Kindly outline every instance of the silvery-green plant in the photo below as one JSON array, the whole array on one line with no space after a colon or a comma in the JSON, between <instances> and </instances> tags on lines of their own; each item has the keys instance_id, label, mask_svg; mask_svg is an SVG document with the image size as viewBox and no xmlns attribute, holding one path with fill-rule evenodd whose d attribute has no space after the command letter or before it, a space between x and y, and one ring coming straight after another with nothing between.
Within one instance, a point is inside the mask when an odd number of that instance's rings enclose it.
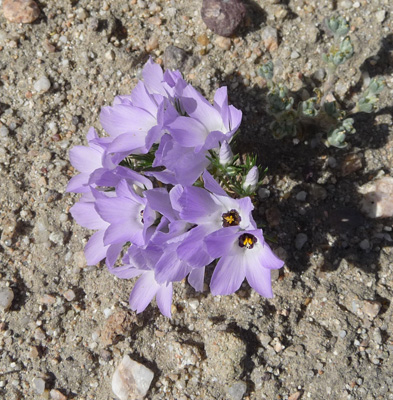
<instances>
[{"instance_id":1,"label":"silvery-green plant","mask_svg":"<svg viewBox=\"0 0 393 400\"><path fill-rule=\"evenodd\" d=\"M385 85L383 78L373 78L358 99L355 106L350 110L344 110L336 100L334 94L334 90L337 79L337 69L354 55L354 48L351 40L348 35L350 28L348 21L341 16L328 18L325 22L326 26L333 36L333 42L330 48L322 57L326 64L326 76L321 88L314 89L314 95L306 100L297 101L284 84L274 79L274 66L271 60L260 67L257 73L267 80L268 91L267 96L267 112L276 118L270 126L274 137L278 139L288 136L301 136L304 128L311 125L326 134L325 145L340 148L347 147L346 138L348 134L352 134L356 132L353 125L354 121L350 116L359 112L371 113L375 109L379 96Z\"/></svg>"}]
</instances>

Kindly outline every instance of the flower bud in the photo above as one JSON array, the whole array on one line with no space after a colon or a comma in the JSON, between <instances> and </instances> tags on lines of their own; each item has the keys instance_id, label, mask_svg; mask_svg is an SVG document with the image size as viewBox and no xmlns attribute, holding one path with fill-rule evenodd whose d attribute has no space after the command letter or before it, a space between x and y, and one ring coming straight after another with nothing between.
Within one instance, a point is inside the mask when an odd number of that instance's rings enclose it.
<instances>
[{"instance_id":1,"label":"flower bud","mask_svg":"<svg viewBox=\"0 0 393 400\"><path fill-rule=\"evenodd\" d=\"M257 166L253 166L247 174L243 183L242 187L245 191L250 193L255 191L256 190L259 178L259 172Z\"/></svg>"},{"instance_id":2,"label":"flower bud","mask_svg":"<svg viewBox=\"0 0 393 400\"><path fill-rule=\"evenodd\" d=\"M231 163L233 159L233 153L230 146L227 142L228 141L224 141L221 146L220 148L219 155L219 161L221 165L225 167Z\"/></svg>"}]
</instances>

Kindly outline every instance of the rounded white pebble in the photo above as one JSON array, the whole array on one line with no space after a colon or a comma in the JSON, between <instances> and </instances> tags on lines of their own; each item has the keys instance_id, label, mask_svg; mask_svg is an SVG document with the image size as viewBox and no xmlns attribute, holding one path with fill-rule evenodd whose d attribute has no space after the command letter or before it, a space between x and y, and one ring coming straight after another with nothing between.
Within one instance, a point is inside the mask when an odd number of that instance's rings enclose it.
<instances>
[{"instance_id":1,"label":"rounded white pebble","mask_svg":"<svg viewBox=\"0 0 393 400\"><path fill-rule=\"evenodd\" d=\"M42 76L36 81L34 85L34 89L35 91L43 93L49 90L51 86L51 84L49 80L46 76Z\"/></svg>"},{"instance_id":2,"label":"rounded white pebble","mask_svg":"<svg viewBox=\"0 0 393 400\"><path fill-rule=\"evenodd\" d=\"M11 288L7 287L0 289L0 310L6 311L7 310L11 307L12 302L14 298L14 294Z\"/></svg>"}]
</instances>

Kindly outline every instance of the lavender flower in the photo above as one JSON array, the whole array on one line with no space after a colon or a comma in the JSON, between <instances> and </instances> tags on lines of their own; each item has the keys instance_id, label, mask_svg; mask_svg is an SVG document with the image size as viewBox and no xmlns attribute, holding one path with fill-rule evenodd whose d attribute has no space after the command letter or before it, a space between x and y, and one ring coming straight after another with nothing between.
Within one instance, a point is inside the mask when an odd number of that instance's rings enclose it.
<instances>
[{"instance_id":1,"label":"lavender flower","mask_svg":"<svg viewBox=\"0 0 393 400\"><path fill-rule=\"evenodd\" d=\"M237 291L245 277L253 288L266 297L271 297L270 269L281 267L283 263L271 251L252 217L253 205L249 196L238 199L231 198L207 170L218 167L207 155L218 154L218 162L225 167L233 162L233 154L228 143L240 125L242 113L233 106L229 106L226 87L217 91L212 105L197 91L184 81L179 71L164 71L149 58L142 72L144 80L138 83L130 95L116 96L112 106L102 108L100 121L108 136L100 138L92 127L87 134L88 146L76 146L70 152L71 163L80 173L69 181L67 190L83 194L79 202L71 208L72 215L79 224L95 231L85 247L85 253L88 264L93 265L105 259L109 272L122 279L139 277L130 295L130 308L138 313L143 311L155 297L160 311L166 316L171 316L173 282L180 281L187 277L190 284L197 290L203 290L205 269L215 260L219 259L211 281L212 294L228 294ZM244 180L243 189L247 194L255 190L258 182L258 168L252 167ZM234 168L235 173L256 163ZM115 264L121 253L123 255L120 266ZM204 187L198 187L202 177Z\"/></svg>"},{"instance_id":2,"label":"lavender flower","mask_svg":"<svg viewBox=\"0 0 393 400\"><path fill-rule=\"evenodd\" d=\"M271 269L278 269L282 267L284 263L274 254L263 238L262 230L250 230L240 231L236 227L224 228L209 235L204 239L209 253L214 258L220 258L214 271L210 285L211 291L213 295L220 295L231 294L238 290L245 277L251 287L263 296L269 298L273 296L271 285Z\"/></svg>"}]
</instances>

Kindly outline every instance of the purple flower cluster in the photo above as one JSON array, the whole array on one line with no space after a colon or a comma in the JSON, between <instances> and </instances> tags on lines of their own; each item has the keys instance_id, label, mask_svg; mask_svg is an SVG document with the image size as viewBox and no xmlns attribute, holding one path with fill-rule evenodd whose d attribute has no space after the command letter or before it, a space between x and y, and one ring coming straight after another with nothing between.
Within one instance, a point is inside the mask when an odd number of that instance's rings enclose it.
<instances>
[{"instance_id":1,"label":"purple flower cluster","mask_svg":"<svg viewBox=\"0 0 393 400\"><path fill-rule=\"evenodd\" d=\"M99 119L108 136L99 137L93 127L87 134L88 146L76 146L70 152L71 163L80 173L70 180L66 190L82 194L80 201L71 208L72 217L82 226L96 231L89 240L85 248L86 261L92 266L104 259L110 272L120 278L127 279L139 276L130 296L130 308L141 313L155 296L160 311L166 316L171 316L172 284L187 277L189 282L197 291L202 291L206 266L217 260L210 284L212 295L230 294L238 290L244 279L262 296L272 297L270 270L282 267L283 262L274 255L252 217L253 206L250 197L231 198L208 171L210 164L209 154L219 154L223 164L229 164L233 155L228 144L241 123L241 111L228 104L226 87L216 90L213 106L196 90L184 81L179 71L162 71L161 67L149 60L143 70L143 81L139 82L130 95L116 97L113 105L102 109ZM252 167L242 185L246 189L254 188L258 180L258 168ZM151 158L150 168L141 168L142 162ZM122 262L120 266L115 263L120 256Z\"/></svg>"}]
</instances>

